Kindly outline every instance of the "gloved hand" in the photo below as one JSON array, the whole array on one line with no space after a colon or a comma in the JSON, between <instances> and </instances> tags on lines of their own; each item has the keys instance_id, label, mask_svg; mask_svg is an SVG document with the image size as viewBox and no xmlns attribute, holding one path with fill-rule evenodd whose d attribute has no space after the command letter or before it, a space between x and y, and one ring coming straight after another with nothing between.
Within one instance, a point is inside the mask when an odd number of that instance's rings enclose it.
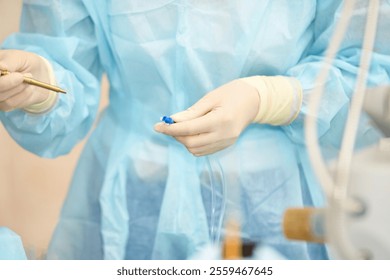
<instances>
[{"instance_id":1,"label":"gloved hand","mask_svg":"<svg viewBox=\"0 0 390 280\"><path fill-rule=\"evenodd\" d=\"M196 156L200 156L210 154L223 149L233 144L237 139L241 133L251 122L274 125L286 125L292 122L297 116L300 110L302 99L302 89L298 80L288 77L277 76L273 77L259 76L252 77L235 80L224 85L212 91L206 95L190 108L186 110L170 116L176 123L169 125L162 123L156 124L154 128L158 132L172 136L177 140L186 146L189 151Z\"/></svg>"},{"instance_id":2,"label":"gloved hand","mask_svg":"<svg viewBox=\"0 0 390 280\"><path fill-rule=\"evenodd\" d=\"M212 91L206 95L195 104L186 110L170 116L176 123L171 125L167 125L163 123L156 124L154 128L158 132L170 135L186 146L191 153L197 156L209 154L223 149L233 144L237 139L241 133L254 119L258 111L259 103L259 96L256 89L248 84L240 80L235 80Z\"/></svg>"},{"instance_id":3,"label":"gloved hand","mask_svg":"<svg viewBox=\"0 0 390 280\"><path fill-rule=\"evenodd\" d=\"M57 93L51 92L48 90L29 85L30 84L23 83L23 76L33 77L38 80L49 83L53 83L51 81L53 74L50 64L43 58L33 53L16 50L0 50L0 69L7 70L12 73L0 77L0 111L11 111L17 109L23 109L26 111L33 113L40 113L46 111L52 107L57 98Z\"/></svg>"}]
</instances>

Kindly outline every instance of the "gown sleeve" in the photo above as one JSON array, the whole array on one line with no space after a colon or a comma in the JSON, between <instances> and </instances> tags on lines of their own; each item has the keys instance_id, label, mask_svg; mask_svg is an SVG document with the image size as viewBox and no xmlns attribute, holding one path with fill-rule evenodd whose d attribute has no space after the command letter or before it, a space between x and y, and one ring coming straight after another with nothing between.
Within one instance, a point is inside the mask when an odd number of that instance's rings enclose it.
<instances>
[{"instance_id":1,"label":"gown sleeve","mask_svg":"<svg viewBox=\"0 0 390 280\"><path fill-rule=\"evenodd\" d=\"M324 85L315 84L317 76L324 65L325 53L342 12L342 1L317 1L316 15L312 25L314 32L313 42L299 63L288 70L287 75L297 78L303 87L303 102L299 116L293 123L283 128L292 141L300 144L304 144L304 119L308 113L308 106L310 94L317 87L325 86L325 88L317 118L318 132L321 143L326 142L332 146L339 146L348 112L348 108L355 84L357 76L362 48L367 11L368 1L357 1L352 17L340 48L331 67L326 81ZM390 83L390 49L387 38L390 38L390 2L381 1L376 40L372 58L368 84L371 87ZM367 118L363 116L360 122L358 134L363 137L357 138L366 143L378 138L379 134L370 124Z\"/></svg>"},{"instance_id":2,"label":"gown sleeve","mask_svg":"<svg viewBox=\"0 0 390 280\"><path fill-rule=\"evenodd\" d=\"M45 58L52 64L57 83L61 87L67 90L67 95L61 94L55 106L49 112L42 114L31 114L21 110L17 110L9 112L0 112L0 120L16 142L29 151L43 157L51 158L68 153L81 139L85 137L91 127L96 116L100 99L100 80L103 72L103 68L100 62L94 23L82 1L78 0L24 0L20 32L12 35L3 42L2 49L18 49L33 52Z\"/></svg>"}]
</instances>

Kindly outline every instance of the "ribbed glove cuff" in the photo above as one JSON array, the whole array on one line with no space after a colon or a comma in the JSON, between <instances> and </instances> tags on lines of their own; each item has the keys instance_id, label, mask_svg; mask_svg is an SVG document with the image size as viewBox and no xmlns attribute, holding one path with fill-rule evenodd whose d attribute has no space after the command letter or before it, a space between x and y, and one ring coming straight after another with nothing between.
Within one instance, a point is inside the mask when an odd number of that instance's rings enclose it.
<instances>
[{"instance_id":1,"label":"ribbed glove cuff","mask_svg":"<svg viewBox=\"0 0 390 280\"><path fill-rule=\"evenodd\" d=\"M275 125L289 125L299 114L302 102L302 88L299 81L295 78L282 76L254 76L240 79L250 85L257 89L260 98L259 109L257 114L253 122L257 123Z\"/></svg>"},{"instance_id":2,"label":"ribbed glove cuff","mask_svg":"<svg viewBox=\"0 0 390 280\"><path fill-rule=\"evenodd\" d=\"M56 92L51 91L49 92L48 90L48 97L45 101L25 107L23 110L29 113L36 114L41 114L50 111L51 108L53 108L57 101L58 97L58 93ZM45 64L46 65L49 77L49 83L54 85L55 83L56 85L56 81L53 68L49 61L48 62L45 58L41 57Z\"/></svg>"}]
</instances>

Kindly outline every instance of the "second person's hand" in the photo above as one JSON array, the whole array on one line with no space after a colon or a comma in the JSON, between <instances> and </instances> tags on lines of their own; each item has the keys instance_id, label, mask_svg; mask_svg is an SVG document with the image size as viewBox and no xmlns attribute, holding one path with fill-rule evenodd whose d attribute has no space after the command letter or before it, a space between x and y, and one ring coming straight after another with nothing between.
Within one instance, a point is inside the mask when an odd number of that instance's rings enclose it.
<instances>
[{"instance_id":1,"label":"second person's hand","mask_svg":"<svg viewBox=\"0 0 390 280\"><path fill-rule=\"evenodd\" d=\"M43 81L49 82L49 72L47 64L41 57L33 53L17 50L0 50L0 69L7 70L11 73L0 77L0 111L11 111L17 109L24 109L36 113L46 110L51 107L55 100L56 95L48 90L39 88L23 83L24 79L24 76L37 78Z\"/></svg>"}]
</instances>

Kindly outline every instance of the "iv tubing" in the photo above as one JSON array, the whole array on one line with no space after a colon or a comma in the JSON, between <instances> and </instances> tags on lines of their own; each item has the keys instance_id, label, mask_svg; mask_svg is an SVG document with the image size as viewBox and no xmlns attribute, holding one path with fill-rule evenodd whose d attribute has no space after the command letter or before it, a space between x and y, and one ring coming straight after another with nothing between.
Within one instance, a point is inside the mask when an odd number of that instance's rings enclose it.
<instances>
[{"instance_id":1,"label":"iv tubing","mask_svg":"<svg viewBox=\"0 0 390 280\"><path fill-rule=\"evenodd\" d=\"M310 97L308 108L308 113L305 120L305 135L310 161L312 163L314 171L319 180L319 182L323 189L328 199L330 198L333 187L333 179L326 166L326 164L322 157L320 147L317 139L318 135L316 119L316 114L319 110L320 102L325 88L320 86L316 88ZM353 8L355 4L355 0L346 1L342 14L343 16L337 25L336 30L331 40L331 44L326 53L324 66L317 78L316 84L321 85L325 83L327 77L333 60L340 46L353 11Z\"/></svg>"},{"instance_id":2,"label":"iv tubing","mask_svg":"<svg viewBox=\"0 0 390 280\"><path fill-rule=\"evenodd\" d=\"M360 67L348 117L346 125L338 163L335 176L335 185L333 191L331 205L329 214L334 220L329 224L329 233L334 236L332 239L337 245L341 257L349 259L366 259L364 253L353 247L348 238L345 226L345 216L350 210L348 206L353 205L351 199L348 199L348 192L349 178L355 142L362 108L365 94L370 62L374 46L379 8L379 0L370 0L369 4L364 36L363 47L360 62ZM359 204L355 202L355 209Z\"/></svg>"}]
</instances>

